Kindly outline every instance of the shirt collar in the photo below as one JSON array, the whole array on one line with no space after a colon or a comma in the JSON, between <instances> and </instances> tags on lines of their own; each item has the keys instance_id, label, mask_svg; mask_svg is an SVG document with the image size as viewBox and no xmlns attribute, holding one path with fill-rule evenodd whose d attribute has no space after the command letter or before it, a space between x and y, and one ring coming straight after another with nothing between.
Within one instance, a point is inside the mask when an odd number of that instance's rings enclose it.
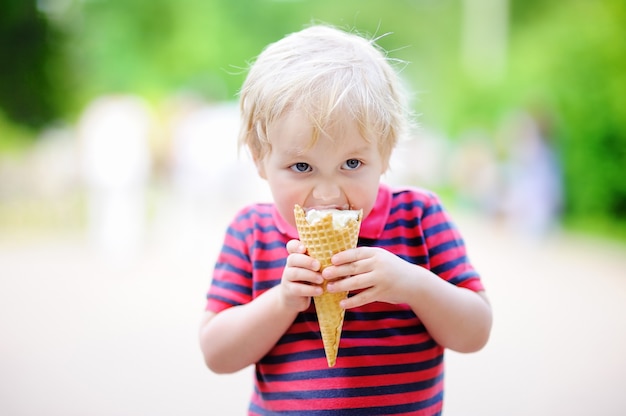
<instances>
[{"instance_id":1,"label":"shirt collar","mask_svg":"<svg viewBox=\"0 0 626 416\"><path fill-rule=\"evenodd\" d=\"M382 234L389 215L391 204L391 190L387 185L380 183L378 192L374 207L368 216L362 222L359 234L360 238L378 239ZM298 238L298 234L296 228L289 224L280 214L274 205L272 209L272 215L275 223L280 232L294 239Z\"/></svg>"}]
</instances>

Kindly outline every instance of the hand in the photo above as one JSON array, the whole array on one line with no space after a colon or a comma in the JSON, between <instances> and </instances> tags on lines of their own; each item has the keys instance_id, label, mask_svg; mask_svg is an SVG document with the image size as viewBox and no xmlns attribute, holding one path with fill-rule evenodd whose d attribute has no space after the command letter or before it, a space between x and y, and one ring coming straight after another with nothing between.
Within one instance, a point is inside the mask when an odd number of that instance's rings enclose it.
<instances>
[{"instance_id":1,"label":"hand","mask_svg":"<svg viewBox=\"0 0 626 416\"><path fill-rule=\"evenodd\" d=\"M283 272L281 280L281 298L286 306L299 312L306 310L309 306L311 301L311 297L321 295L323 291L321 286L323 279L319 270L321 265L318 261L307 255L305 246L299 240L292 240L288 242L286 247L289 254Z\"/></svg>"},{"instance_id":2,"label":"hand","mask_svg":"<svg viewBox=\"0 0 626 416\"><path fill-rule=\"evenodd\" d=\"M326 268L322 273L323 278L329 280L340 279L327 283L328 292L355 291L360 291L342 302L341 306L346 309L353 308L377 301L392 303L407 303L406 298L411 292L411 284L415 283L416 279L410 278L422 269L381 248L367 247L361 247L341 252L333 256L332 261L333 265Z\"/></svg>"}]
</instances>

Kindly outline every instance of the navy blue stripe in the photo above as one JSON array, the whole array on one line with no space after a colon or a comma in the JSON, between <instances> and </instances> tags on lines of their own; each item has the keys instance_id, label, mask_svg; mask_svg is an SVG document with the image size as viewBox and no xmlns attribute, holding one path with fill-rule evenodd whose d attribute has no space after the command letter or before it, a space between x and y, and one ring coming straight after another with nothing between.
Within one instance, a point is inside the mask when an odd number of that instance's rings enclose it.
<instances>
[{"instance_id":1,"label":"navy blue stripe","mask_svg":"<svg viewBox=\"0 0 626 416\"><path fill-rule=\"evenodd\" d=\"M213 282L213 285L227 290L247 295L251 295L251 292L249 286L245 286L234 283L229 281L218 280Z\"/></svg>"},{"instance_id":2,"label":"navy blue stripe","mask_svg":"<svg viewBox=\"0 0 626 416\"><path fill-rule=\"evenodd\" d=\"M364 408L344 409L320 410L307 410L281 411L280 414L286 416L336 416L339 414L342 416L371 416L390 415L415 412L425 409L443 401L443 391L436 395L423 401L405 404L388 406L380 406ZM267 411L251 402L249 410L264 416L276 416L273 412ZM432 416L440 416L442 412L437 412Z\"/></svg>"},{"instance_id":3,"label":"navy blue stripe","mask_svg":"<svg viewBox=\"0 0 626 416\"><path fill-rule=\"evenodd\" d=\"M378 339L387 338L395 336L401 336L421 334L426 332L424 325L416 325L416 326L394 329L384 329L364 331L354 331L342 330L342 337L348 339L369 339L374 338ZM322 339L318 332L308 331L290 334L286 334L279 340L277 344L285 344L304 340L317 339Z\"/></svg>"},{"instance_id":4,"label":"navy blue stripe","mask_svg":"<svg viewBox=\"0 0 626 416\"><path fill-rule=\"evenodd\" d=\"M240 241L245 241L248 236L255 230L259 232L268 234L275 233L281 235L277 227L273 224L263 225L256 223L249 227L244 227L243 229L235 228L234 226L230 226L227 230L227 234Z\"/></svg>"},{"instance_id":5,"label":"navy blue stripe","mask_svg":"<svg viewBox=\"0 0 626 416\"><path fill-rule=\"evenodd\" d=\"M321 336L318 332L310 331L296 333L286 334L281 337L277 343L277 345L288 344L288 343L297 342L305 340L309 340L320 339L321 341Z\"/></svg>"},{"instance_id":6,"label":"navy blue stripe","mask_svg":"<svg viewBox=\"0 0 626 416\"><path fill-rule=\"evenodd\" d=\"M291 381L302 380L330 379L338 377L358 377L382 375L388 375L410 373L414 373L431 369L440 365L443 359L443 354L442 354L433 359L423 361L416 363L411 363L362 367L340 368L335 367L331 368L298 372L283 374L266 374L262 377L265 382Z\"/></svg>"},{"instance_id":7,"label":"navy blue stripe","mask_svg":"<svg viewBox=\"0 0 626 416\"><path fill-rule=\"evenodd\" d=\"M386 231L393 230L397 228L401 228L404 230L408 229L412 229L418 227L420 223L419 218L412 218L410 219L400 218L392 222L387 223L384 228Z\"/></svg>"},{"instance_id":8,"label":"navy blue stripe","mask_svg":"<svg viewBox=\"0 0 626 416\"><path fill-rule=\"evenodd\" d=\"M254 282L254 290L257 291L267 290L272 288L277 285L280 284L281 279L272 279L274 280L269 280L257 282Z\"/></svg>"},{"instance_id":9,"label":"navy blue stripe","mask_svg":"<svg viewBox=\"0 0 626 416\"><path fill-rule=\"evenodd\" d=\"M404 236L396 236L391 238L383 239L376 241L376 245L380 247L385 247L397 245L404 245L410 247L419 247L424 245L424 241L423 237L418 235L414 237L408 238Z\"/></svg>"},{"instance_id":10,"label":"navy blue stripe","mask_svg":"<svg viewBox=\"0 0 626 416\"><path fill-rule=\"evenodd\" d=\"M315 312L312 308L309 308L310 312L302 312L298 314L294 322L296 323L317 322L317 316ZM346 311L346 317L348 312L349 311Z\"/></svg>"},{"instance_id":11,"label":"navy blue stripe","mask_svg":"<svg viewBox=\"0 0 626 416\"><path fill-rule=\"evenodd\" d=\"M256 223L256 219L252 219L252 217L267 218L272 218L272 214L270 209L272 204L258 204L258 206L252 206L245 212L240 213L236 219L237 222L241 222L243 220L249 221L252 220ZM259 209L263 207L263 210Z\"/></svg>"},{"instance_id":12,"label":"navy blue stripe","mask_svg":"<svg viewBox=\"0 0 626 416\"><path fill-rule=\"evenodd\" d=\"M325 357L325 353L322 345L321 337L317 336L312 337L308 336L303 338L298 339L298 341L305 339L315 338L319 338L320 340L319 348L311 350L302 350L295 352L291 352L287 354L283 354L267 356L263 357L260 361L259 364L269 365L274 364L280 364L289 362L292 363Z\"/></svg>"},{"instance_id":13,"label":"navy blue stripe","mask_svg":"<svg viewBox=\"0 0 626 416\"><path fill-rule=\"evenodd\" d=\"M257 270L278 269L282 270L286 263L286 257L266 261L262 260L257 260L253 262L253 269Z\"/></svg>"},{"instance_id":14,"label":"navy blue stripe","mask_svg":"<svg viewBox=\"0 0 626 416\"><path fill-rule=\"evenodd\" d=\"M359 239L358 246L367 247L383 247L381 248L396 246L414 247L415 248L424 246L424 241L422 236L409 239L400 237L389 239L374 240L368 239ZM411 256L404 254L400 254L396 253L397 256L413 264L423 265L428 264L428 255Z\"/></svg>"},{"instance_id":15,"label":"navy blue stripe","mask_svg":"<svg viewBox=\"0 0 626 416\"><path fill-rule=\"evenodd\" d=\"M430 256L435 256L435 255L443 253L449 250L463 246L462 242L461 242L457 240L453 240L446 242L433 247L429 249L429 252Z\"/></svg>"},{"instance_id":16,"label":"navy blue stripe","mask_svg":"<svg viewBox=\"0 0 626 416\"><path fill-rule=\"evenodd\" d=\"M379 240L363 239L359 239L358 246L369 247L387 247L401 245L409 246L409 244L403 244L400 239L392 240L394 239ZM405 254L401 254L395 253L396 255L404 260L417 265L427 265L429 261L429 257L427 255L411 256ZM413 246L417 247L423 246L423 238L419 236L419 244ZM414 241L413 245L417 242L417 239L412 239L409 241ZM389 241L394 241L388 245L386 242Z\"/></svg>"},{"instance_id":17,"label":"navy blue stripe","mask_svg":"<svg viewBox=\"0 0 626 416\"><path fill-rule=\"evenodd\" d=\"M222 302L235 306L239 304L239 302L236 302L232 299L221 296L211 294L206 296L207 300L210 299L216 300Z\"/></svg>"},{"instance_id":18,"label":"navy blue stripe","mask_svg":"<svg viewBox=\"0 0 626 416\"><path fill-rule=\"evenodd\" d=\"M411 326L396 328L384 328L380 329L363 331L364 330L354 331L346 330L342 331L342 337L354 339L387 338L396 336L413 335L426 332L425 328L421 325L414 325L416 326Z\"/></svg>"},{"instance_id":19,"label":"navy blue stripe","mask_svg":"<svg viewBox=\"0 0 626 416\"><path fill-rule=\"evenodd\" d=\"M470 279L476 278L480 278L479 277L478 273L473 270L460 274L461 275L457 276L449 280L449 282L455 285L458 285Z\"/></svg>"},{"instance_id":20,"label":"navy blue stripe","mask_svg":"<svg viewBox=\"0 0 626 416\"><path fill-rule=\"evenodd\" d=\"M424 210L423 214L423 218L425 218L431 215L437 214L443 212L444 212L444 210L442 206L438 204L434 205L431 205Z\"/></svg>"},{"instance_id":21,"label":"navy blue stripe","mask_svg":"<svg viewBox=\"0 0 626 416\"><path fill-rule=\"evenodd\" d=\"M386 319L399 319L404 320L411 319L415 319L416 317L415 313L409 309L404 310L394 310L374 312L363 312L351 310L346 310L345 315L345 320L358 321L366 321Z\"/></svg>"},{"instance_id":22,"label":"navy blue stripe","mask_svg":"<svg viewBox=\"0 0 626 416\"><path fill-rule=\"evenodd\" d=\"M244 253L243 253L238 249L231 246L227 244L224 244L221 251L220 257L225 254L235 257L247 263L248 262L250 261L249 257Z\"/></svg>"},{"instance_id":23,"label":"navy blue stripe","mask_svg":"<svg viewBox=\"0 0 626 416\"><path fill-rule=\"evenodd\" d=\"M435 225L432 226L424 229L424 235L427 239L428 238L436 234L441 232L450 230L455 228L449 223L447 222L442 222L442 223Z\"/></svg>"},{"instance_id":24,"label":"navy blue stripe","mask_svg":"<svg viewBox=\"0 0 626 416\"><path fill-rule=\"evenodd\" d=\"M224 262L217 262L215 268L216 271L224 271L236 274L243 277L247 279L251 279L252 275L249 271L236 267L230 263ZM214 279L214 284L220 280Z\"/></svg>"},{"instance_id":25,"label":"navy blue stripe","mask_svg":"<svg viewBox=\"0 0 626 416\"><path fill-rule=\"evenodd\" d=\"M237 240L241 241L245 241L248 235L250 235L252 231L250 228L246 228L242 230L236 229L232 227L229 227L226 232L228 235Z\"/></svg>"},{"instance_id":26,"label":"navy blue stripe","mask_svg":"<svg viewBox=\"0 0 626 416\"><path fill-rule=\"evenodd\" d=\"M363 397L381 396L386 395L401 394L418 390L425 390L432 387L442 380L442 376L440 375L434 378L405 384L397 384L382 386L360 387L336 389L323 389L311 391L295 391L279 393L264 393L263 398L268 401L273 400L306 400L336 398Z\"/></svg>"},{"instance_id":27,"label":"navy blue stripe","mask_svg":"<svg viewBox=\"0 0 626 416\"><path fill-rule=\"evenodd\" d=\"M423 351L427 351L438 346L433 340L415 344L392 346L369 346L347 347L342 347L339 352L339 357L373 356L374 355L388 355L409 354ZM295 341L301 341L304 339L316 338L320 340L319 349L304 351L300 351L293 353L272 355L264 357L261 361L262 364L279 364L324 357L325 355L323 348L323 344L321 340L321 336L317 335L312 337L300 337Z\"/></svg>"},{"instance_id":28,"label":"navy blue stripe","mask_svg":"<svg viewBox=\"0 0 626 416\"><path fill-rule=\"evenodd\" d=\"M412 199L412 200L404 202L400 202L391 207L390 212L390 216L401 210L406 211L411 211L415 209L415 208L419 208L420 210L424 210L425 203L420 200L416 200ZM407 193L405 192L401 192L397 194ZM410 196L413 198L413 195Z\"/></svg>"},{"instance_id":29,"label":"navy blue stripe","mask_svg":"<svg viewBox=\"0 0 626 416\"><path fill-rule=\"evenodd\" d=\"M271 250L282 249L286 254L286 244L283 240L279 239L277 239L269 242L265 242L260 240L256 240L253 244L253 248L256 249L266 250L271 251Z\"/></svg>"},{"instance_id":30,"label":"navy blue stripe","mask_svg":"<svg viewBox=\"0 0 626 416\"><path fill-rule=\"evenodd\" d=\"M464 264L468 262L465 256L461 256L457 258L441 264L431 269L432 272L438 275L440 275L454 268L459 265Z\"/></svg>"},{"instance_id":31,"label":"navy blue stripe","mask_svg":"<svg viewBox=\"0 0 626 416\"><path fill-rule=\"evenodd\" d=\"M427 351L438 347L438 343L431 339L427 341L415 344L388 346L367 346L349 347L341 348L339 356L356 356L379 355L402 354L408 354L418 352Z\"/></svg>"},{"instance_id":32,"label":"navy blue stripe","mask_svg":"<svg viewBox=\"0 0 626 416\"><path fill-rule=\"evenodd\" d=\"M279 230L274 224L263 225L256 223L258 224L254 224L254 226L255 230L259 231L262 233L266 234L277 233L280 235L280 231Z\"/></svg>"},{"instance_id":33,"label":"navy blue stripe","mask_svg":"<svg viewBox=\"0 0 626 416\"><path fill-rule=\"evenodd\" d=\"M342 337L348 339L379 339L397 336L415 335L426 332L425 326L421 325L413 327L395 329L384 329L364 331L352 331L342 330ZM318 332L309 331L308 332L289 334L284 335L279 341L278 344L286 344L292 342L296 342L311 339L322 339Z\"/></svg>"}]
</instances>

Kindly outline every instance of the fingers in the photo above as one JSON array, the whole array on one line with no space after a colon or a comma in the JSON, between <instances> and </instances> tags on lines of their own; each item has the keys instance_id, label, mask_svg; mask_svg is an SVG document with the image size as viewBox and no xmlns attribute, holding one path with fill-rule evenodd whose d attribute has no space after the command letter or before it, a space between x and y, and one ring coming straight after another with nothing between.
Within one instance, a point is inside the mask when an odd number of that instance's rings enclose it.
<instances>
[{"instance_id":1,"label":"fingers","mask_svg":"<svg viewBox=\"0 0 626 416\"><path fill-rule=\"evenodd\" d=\"M288 293L294 296L316 296L320 294L322 290L320 286L323 282L323 278L319 272L320 266L320 262L305 254L306 249L300 241L296 240L292 240L287 243L287 250L290 254L288 255L282 279L283 284L286 288Z\"/></svg>"},{"instance_id":2,"label":"fingers","mask_svg":"<svg viewBox=\"0 0 626 416\"><path fill-rule=\"evenodd\" d=\"M320 268L320 263L316 260L306 254L306 247L298 240L293 239L289 241L286 246L286 248L289 254L286 264L287 267L296 267L308 269L314 271L318 271Z\"/></svg>"},{"instance_id":3,"label":"fingers","mask_svg":"<svg viewBox=\"0 0 626 416\"><path fill-rule=\"evenodd\" d=\"M350 249L342 251L332 256L331 263L336 266L354 263L362 259L369 257L373 255L373 251L368 247L360 247L358 248Z\"/></svg>"},{"instance_id":4,"label":"fingers","mask_svg":"<svg viewBox=\"0 0 626 416\"><path fill-rule=\"evenodd\" d=\"M341 252L331 257L332 265L324 269L322 273L324 279L331 280L336 280L365 273L372 270L371 252L364 248L360 248L356 249L352 249Z\"/></svg>"},{"instance_id":5,"label":"fingers","mask_svg":"<svg viewBox=\"0 0 626 416\"><path fill-rule=\"evenodd\" d=\"M399 276L398 264L400 259L384 250L375 248L360 247L339 253L332 258L333 265L324 269L321 276L328 281L326 289L330 292L340 292L347 291L353 293L351 297L342 302L342 308L352 308L360 306L376 301L385 301L392 298L392 286L390 276Z\"/></svg>"},{"instance_id":6,"label":"fingers","mask_svg":"<svg viewBox=\"0 0 626 416\"><path fill-rule=\"evenodd\" d=\"M303 254L292 254L287 257L286 267L290 268L299 269L307 271L318 272L315 274L319 275L320 263L315 259ZM314 283L322 283L321 274L319 281Z\"/></svg>"},{"instance_id":7,"label":"fingers","mask_svg":"<svg viewBox=\"0 0 626 416\"><path fill-rule=\"evenodd\" d=\"M311 297L322 295L323 290L321 284L324 281L319 272L306 268L290 266L286 266L283 272L280 286L285 304L290 306L300 311L305 310L309 306ZM299 257L309 257L302 254L293 254L288 257L295 257L287 261L296 265L299 264L312 264L311 260L297 258Z\"/></svg>"},{"instance_id":8,"label":"fingers","mask_svg":"<svg viewBox=\"0 0 626 416\"><path fill-rule=\"evenodd\" d=\"M306 254L306 247L299 241L294 239L288 242L286 246L288 254L281 281L281 290L285 304L289 305L294 308L300 311L305 310L310 305L311 297L318 296L323 293L322 284L324 280L321 275L320 270L320 262Z\"/></svg>"},{"instance_id":9,"label":"fingers","mask_svg":"<svg viewBox=\"0 0 626 416\"><path fill-rule=\"evenodd\" d=\"M329 292L356 291L370 288L375 285L370 274L356 274L358 275L353 275L333 281L327 283L327 289Z\"/></svg>"},{"instance_id":10,"label":"fingers","mask_svg":"<svg viewBox=\"0 0 626 416\"><path fill-rule=\"evenodd\" d=\"M288 242L286 246L287 251L291 254L295 253L299 253L303 254L306 253L306 247L299 240L293 239Z\"/></svg>"},{"instance_id":11,"label":"fingers","mask_svg":"<svg viewBox=\"0 0 626 416\"><path fill-rule=\"evenodd\" d=\"M344 309L349 309L359 307L367 304L372 302L376 300L373 289L367 289L345 299L341 301L340 305Z\"/></svg>"},{"instance_id":12,"label":"fingers","mask_svg":"<svg viewBox=\"0 0 626 416\"><path fill-rule=\"evenodd\" d=\"M301 281L285 281L283 284L287 294L290 296L299 297L309 297L318 296L322 294L323 290L320 285L316 285Z\"/></svg>"}]
</instances>

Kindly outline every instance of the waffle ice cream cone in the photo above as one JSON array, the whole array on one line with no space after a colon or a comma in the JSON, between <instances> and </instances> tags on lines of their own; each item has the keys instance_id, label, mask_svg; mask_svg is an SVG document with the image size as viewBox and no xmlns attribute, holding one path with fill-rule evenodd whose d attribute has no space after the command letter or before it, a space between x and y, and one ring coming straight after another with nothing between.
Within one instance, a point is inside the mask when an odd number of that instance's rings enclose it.
<instances>
[{"instance_id":1,"label":"waffle ice cream cone","mask_svg":"<svg viewBox=\"0 0 626 416\"><path fill-rule=\"evenodd\" d=\"M294 208L295 219L300 241L306 246L308 254L319 261L322 270L331 264L331 256L347 249L356 247L362 218L362 211L346 211L332 210L312 212L307 213L297 204ZM345 310L339 306L339 302L347 297L348 292L336 293L326 293L326 281L323 286L324 290L322 295L314 297L314 301L326 356L329 367L334 367L336 360L344 317Z\"/></svg>"}]
</instances>

